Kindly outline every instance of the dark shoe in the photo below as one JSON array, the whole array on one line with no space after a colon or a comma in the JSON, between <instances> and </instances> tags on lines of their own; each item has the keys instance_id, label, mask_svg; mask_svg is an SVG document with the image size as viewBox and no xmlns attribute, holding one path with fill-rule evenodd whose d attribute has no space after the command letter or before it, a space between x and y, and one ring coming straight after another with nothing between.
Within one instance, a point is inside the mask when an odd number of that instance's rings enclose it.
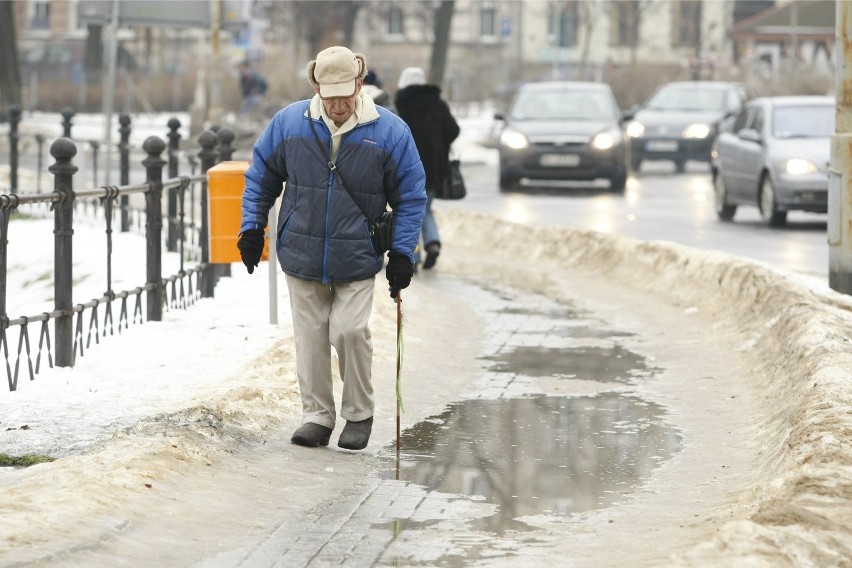
<instances>
[{"instance_id":1,"label":"dark shoe","mask_svg":"<svg viewBox=\"0 0 852 568\"><path fill-rule=\"evenodd\" d=\"M426 257L423 266L425 270L431 269L435 264L440 253L440 243L431 243L425 247L426 253Z\"/></svg>"},{"instance_id":2,"label":"dark shoe","mask_svg":"<svg viewBox=\"0 0 852 568\"><path fill-rule=\"evenodd\" d=\"M338 441L338 447L353 450L359 450L366 447L370 437L373 417L357 422L347 421Z\"/></svg>"},{"instance_id":3,"label":"dark shoe","mask_svg":"<svg viewBox=\"0 0 852 568\"><path fill-rule=\"evenodd\" d=\"M291 442L298 445L310 447L327 446L333 429L314 423L305 423L295 431L291 438Z\"/></svg>"}]
</instances>

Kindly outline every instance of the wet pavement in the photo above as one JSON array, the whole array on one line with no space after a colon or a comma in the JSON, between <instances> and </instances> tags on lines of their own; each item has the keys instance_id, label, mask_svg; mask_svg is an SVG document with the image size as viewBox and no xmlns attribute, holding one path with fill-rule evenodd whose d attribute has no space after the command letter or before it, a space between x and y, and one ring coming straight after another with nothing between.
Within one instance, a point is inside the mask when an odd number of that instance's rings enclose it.
<instances>
[{"instance_id":1,"label":"wet pavement","mask_svg":"<svg viewBox=\"0 0 852 568\"><path fill-rule=\"evenodd\" d=\"M496 555L511 556L519 538L527 545L542 517L563 518L582 512L616 506L618 501L637 491L656 469L682 448L681 434L668 419L665 407L642 398L633 388L660 369L618 341L633 334L608 328L607 324L577 309L528 292L518 293L510 288L481 289L461 281L450 283L469 297L474 309L484 316L486 345L480 375L461 399L402 432L399 455L393 444L381 451L379 471L364 485L360 501L343 501L311 514L309 524L296 533L282 525L238 564L244 566L457 566ZM439 540L421 538L428 533Z\"/></svg>"}]
</instances>

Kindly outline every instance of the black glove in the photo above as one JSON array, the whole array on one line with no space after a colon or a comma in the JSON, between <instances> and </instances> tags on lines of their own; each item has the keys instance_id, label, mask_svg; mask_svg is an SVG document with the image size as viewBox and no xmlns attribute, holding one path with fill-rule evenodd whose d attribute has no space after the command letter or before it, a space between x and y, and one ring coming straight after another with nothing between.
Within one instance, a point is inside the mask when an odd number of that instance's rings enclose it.
<instances>
[{"instance_id":1,"label":"black glove","mask_svg":"<svg viewBox=\"0 0 852 568\"><path fill-rule=\"evenodd\" d=\"M241 258L247 269L249 274L252 274L255 267L258 266L264 248L265 238L263 229L249 229L242 233L238 239L237 246L240 252Z\"/></svg>"},{"instance_id":2,"label":"black glove","mask_svg":"<svg viewBox=\"0 0 852 568\"><path fill-rule=\"evenodd\" d=\"M389 289L391 298L396 298L400 290L409 286L414 272L414 266L410 261L406 255L391 250L388 254L388 260L386 268L386 274L389 284Z\"/></svg>"}]
</instances>

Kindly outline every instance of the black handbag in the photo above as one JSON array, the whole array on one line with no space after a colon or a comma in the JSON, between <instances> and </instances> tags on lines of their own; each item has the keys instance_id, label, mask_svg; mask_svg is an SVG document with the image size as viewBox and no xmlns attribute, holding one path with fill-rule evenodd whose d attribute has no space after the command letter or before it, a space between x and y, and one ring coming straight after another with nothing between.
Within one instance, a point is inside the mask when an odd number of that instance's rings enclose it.
<instances>
[{"instance_id":1,"label":"black handbag","mask_svg":"<svg viewBox=\"0 0 852 568\"><path fill-rule=\"evenodd\" d=\"M436 199L454 200L463 199L466 195L466 186L460 168L460 160L456 159L449 160L448 176L444 181L440 192L435 195Z\"/></svg>"},{"instance_id":2,"label":"black handbag","mask_svg":"<svg viewBox=\"0 0 852 568\"><path fill-rule=\"evenodd\" d=\"M390 249L392 244L394 232L395 219L393 210L386 210L375 220L371 219L366 210L348 187L340 171L334 163L329 159L328 164L329 168L338 176L341 184L367 219L369 233L375 250L378 255L382 255ZM310 109L308 109L307 117L315 139L323 154L326 150L319 138L310 113Z\"/></svg>"},{"instance_id":3,"label":"black handbag","mask_svg":"<svg viewBox=\"0 0 852 568\"><path fill-rule=\"evenodd\" d=\"M379 255L383 254L390 249L393 239L395 219L393 212L386 210L377 220L369 223L369 229L374 248Z\"/></svg>"}]
</instances>

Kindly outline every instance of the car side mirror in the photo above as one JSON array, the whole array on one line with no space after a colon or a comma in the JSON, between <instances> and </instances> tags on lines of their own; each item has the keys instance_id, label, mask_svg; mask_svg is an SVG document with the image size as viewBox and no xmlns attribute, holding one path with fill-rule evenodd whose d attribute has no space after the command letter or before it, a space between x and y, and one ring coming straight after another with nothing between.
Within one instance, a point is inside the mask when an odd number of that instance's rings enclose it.
<instances>
[{"instance_id":1,"label":"car side mirror","mask_svg":"<svg viewBox=\"0 0 852 568\"><path fill-rule=\"evenodd\" d=\"M761 143L762 141L760 134L754 129L747 128L739 131L737 134L740 139L757 143Z\"/></svg>"}]
</instances>

